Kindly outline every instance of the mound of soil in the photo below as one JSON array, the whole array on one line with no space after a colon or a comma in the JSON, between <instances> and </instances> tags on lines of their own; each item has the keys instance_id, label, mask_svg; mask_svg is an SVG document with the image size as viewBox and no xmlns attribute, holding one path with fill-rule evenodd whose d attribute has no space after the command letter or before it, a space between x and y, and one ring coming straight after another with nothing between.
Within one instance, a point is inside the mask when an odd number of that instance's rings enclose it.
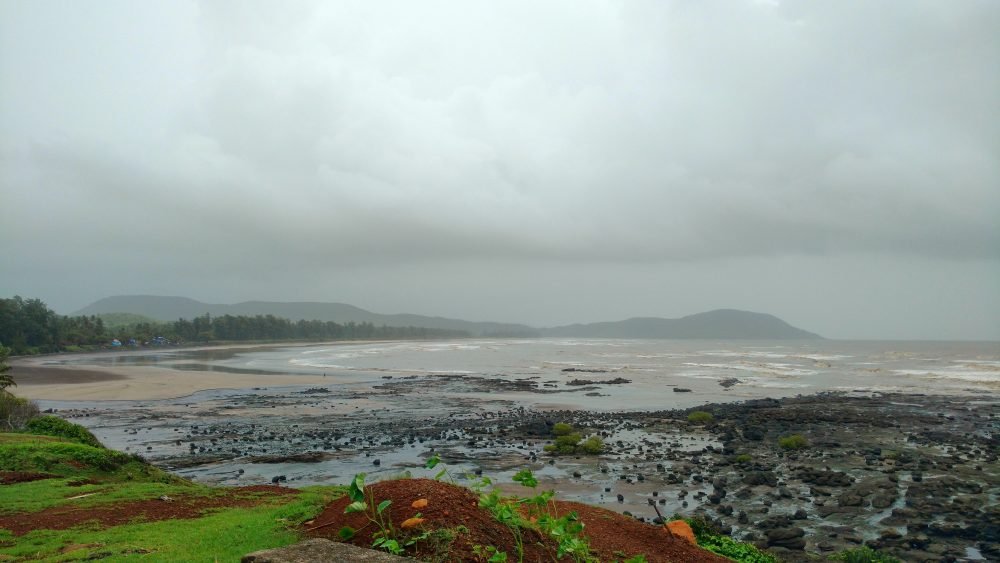
<instances>
[{"instance_id":1,"label":"mound of soil","mask_svg":"<svg viewBox=\"0 0 1000 563\"><path fill-rule=\"evenodd\" d=\"M513 530L496 520L488 510L479 507L479 497L475 492L459 486L427 479L403 479L379 482L365 488L376 505L389 499L393 502L385 512L401 539L436 530L450 530L454 538L449 544L444 535L434 534L407 548L407 555L446 561L484 561L489 557L476 552L476 546L492 546L514 558L517 553L516 539ZM725 562L729 561L672 536L661 527L647 524L611 511L578 503L557 501L554 508L558 516L575 511L585 525L584 534L589 541L591 553L603 561L619 561L642 553L651 562ZM380 527L371 523L364 513L343 514L351 499L344 497L331 503L306 529L307 536L337 539L340 528L347 526L358 530L348 543L368 548ZM521 529L525 561L553 561L558 548L553 540L532 529ZM419 526L410 530L401 530L401 524L419 513L424 520ZM427 499L427 506L416 510L411 504L420 499Z\"/></svg>"},{"instance_id":2,"label":"mound of soil","mask_svg":"<svg viewBox=\"0 0 1000 563\"><path fill-rule=\"evenodd\" d=\"M57 477L57 475L37 472L7 471L0 471L0 485L6 485L48 479Z\"/></svg>"},{"instance_id":3,"label":"mound of soil","mask_svg":"<svg viewBox=\"0 0 1000 563\"><path fill-rule=\"evenodd\" d=\"M221 495L180 497L166 500L152 499L83 507L73 506L59 506L37 512L0 514L0 529L8 529L17 537L33 530L42 529L58 530L67 529L86 523L91 523L103 528L125 524L138 519L149 521L198 518L207 510L212 509L255 506L279 495L299 494L296 489L262 485L232 489Z\"/></svg>"}]
</instances>

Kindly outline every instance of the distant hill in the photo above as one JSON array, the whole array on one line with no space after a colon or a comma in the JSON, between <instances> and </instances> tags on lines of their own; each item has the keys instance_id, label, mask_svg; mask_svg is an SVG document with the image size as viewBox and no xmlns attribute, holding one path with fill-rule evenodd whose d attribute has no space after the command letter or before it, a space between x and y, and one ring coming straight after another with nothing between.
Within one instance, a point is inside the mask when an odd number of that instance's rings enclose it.
<instances>
[{"instance_id":1,"label":"distant hill","mask_svg":"<svg viewBox=\"0 0 1000 563\"><path fill-rule=\"evenodd\" d=\"M674 319L639 317L616 322L603 322L562 326L541 330L544 336L599 338L697 339L821 339L819 335L794 327L772 315L729 309L721 309Z\"/></svg>"},{"instance_id":2,"label":"distant hill","mask_svg":"<svg viewBox=\"0 0 1000 563\"><path fill-rule=\"evenodd\" d=\"M643 317L614 322L603 322L538 329L520 324L468 321L410 314L379 314L343 303L250 301L230 305L205 303L182 297L133 295L104 298L72 314L77 315L107 315L112 313L138 315L161 321L172 321L181 318L190 319L207 313L213 316L230 315L272 315L293 320L313 320L362 323L367 322L379 326L405 327L409 326L464 331L473 336L502 336L525 337L544 336L598 338L702 339L820 339L818 335L794 327L772 315L728 309L722 309L675 319Z\"/></svg>"},{"instance_id":3,"label":"distant hill","mask_svg":"<svg viewBox=\"0 0 1000 563\"><path fill-rule=\"evenodd\" d=\"M203 303L189 298L163 296L131 295L104 298L72 314L75 315L99 315L111 313L129 313L163 321L172 321L182 318L189 319L207 314L214 316L228 315L271 315L292 320L316 320L343 323L353 322L358 323L367 322L379 326L405 327L409 326L464 331L474 336L503 336L530 337L540 335L538 330L525 325L488 322L477 322L409 314L378 314L348 304L315 302L276 302L256 301L244 302L231 305Z\"/></svg>"}]
</instances>

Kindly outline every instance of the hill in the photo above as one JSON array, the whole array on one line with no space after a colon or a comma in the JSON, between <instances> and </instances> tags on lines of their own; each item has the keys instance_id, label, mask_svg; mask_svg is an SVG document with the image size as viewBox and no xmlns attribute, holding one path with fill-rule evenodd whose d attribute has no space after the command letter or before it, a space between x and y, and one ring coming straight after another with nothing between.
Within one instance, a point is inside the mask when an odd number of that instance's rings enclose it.
<instances>
[{"instance_id":1,"label":"hill","mask_svg":"<svg viewBox=\"0 0 1000 563\"><path fill-rule=\"evenodd\" d=\"M489 322L477 322L410 314L378 314L344 303L250 301L230 305L205 303L182 297L131 295L104 298L72 314L75 315L99 315L111 313L128 313L140 315L162 321L173 321L179 318L191 319L208 313L213 316L230 315L271 315L292 320L309 320L330 321L343 324L348 322L361 323L366 322L377 326L408 327L408 326L462 331L474 336L507 336L524 337L539 336L538 330L525 325Z\"/></svg>"},{"instance_id":2,"label":"hill","mask_svg":"<svg viewBox=\"0 0 1000 563\"><path fill-rule=\"evenodd\" d=\"M728 309L721 309L674 319L639 317L616 322L602 322L587 324L576 324L542 330L543 336L598 338L700 339L821 339L819 335L794 327L773 315Z\"/></svg>"},{"instance_id":3,"label":"hill","mask_svg":"<svg viewBox=\"0 0 1000 563\"><path fill-rule=\"evenodd\" d=\"M819 335L795 327L772 315L729 309L721 309L674 319L651 317L638 317L616 322L603 322L538 329L526 325L494 322L476 322L440 317L409 314L379 314L344 303L248 301L230 305L205 303L184 297L132 295L104 298L74 313L80 315L131 314L162 321L172 321L181 318L191 319L208 313L213 316L230 315L271 315L292 320L316 320L343 323L370 323L377 326L405 327L409 326L462 331L476 337L508 336L513 337L536 337L540 336L598 338L699 339L821 339Z\"/></svg>"}]
</instances>

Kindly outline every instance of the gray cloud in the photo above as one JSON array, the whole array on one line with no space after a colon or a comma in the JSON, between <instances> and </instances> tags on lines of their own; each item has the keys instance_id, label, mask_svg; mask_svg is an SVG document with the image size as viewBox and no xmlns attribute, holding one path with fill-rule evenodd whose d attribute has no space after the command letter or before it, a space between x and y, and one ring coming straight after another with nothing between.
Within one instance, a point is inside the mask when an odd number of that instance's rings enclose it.
<instances>
[{"instance_id":1,"label":"gray cloud","mask_svg":"<svg viewBox=\"0 0 1000 563\"><path fill-rule=\"evenodd\" d=\"M1000 132L995 110L1000 84L995 67L1000 10L993 2L938 3L620 2L507 3L303 2L284 3L17 3L0 6L0 171L2 248L13 266L0 285L24 293L42 285L67 302L163 284L165 293L199 290L186 275L213 282L194 297L221 299L252 277L270 280L254 297L295 299L297 288L278 274L315 276L309 297L348 300L328 287L368 278L363 272L419 272L429 291L397 305L413 311L434 300L435 273L483 261L550 275L615 267L625 277L677 269L701 281L750 260L759 266L828 260L857 269L872 263L920 265L923 273L948 269L967 279L996 270L1000 254ZM58 263L70 270L96 264L106 275L89 275L86 286L63 290L39 280ZM508 310L516 290L479 281L482 294L513 293L493 314ZM1000 326L985 320L967 332L1000 339ZM1000 313L996 298L983 294L973 306ZM637 307L602 306L608 315L642 314ZM912 298L934 299L941 287L926 284ZM829 324L834 333L854 335L847 319ZM822 333L822 310L806 317ZM378 301L357 288L355 299ZM553 309L547 319L570 316Z\"/></svg>"}]
</instances>

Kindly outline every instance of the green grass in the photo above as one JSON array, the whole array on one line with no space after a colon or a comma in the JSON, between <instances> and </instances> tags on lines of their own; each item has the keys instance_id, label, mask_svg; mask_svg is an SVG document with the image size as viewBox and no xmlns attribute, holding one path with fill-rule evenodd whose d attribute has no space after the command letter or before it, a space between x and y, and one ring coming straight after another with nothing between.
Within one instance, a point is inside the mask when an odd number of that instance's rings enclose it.
<instances>
[{"instance_id":1,"label":"green grass","mask_svg":"<svg viewBox=\"0 0 1000 563\"><path fill-rule=\"evenodd\" d=\"M197 519L136 522L104 529L85 525L67 530L37 530L15 538L8 530L0 529L0 561L25 559L47 561L75 561L100 556L103 561L133 560L139 556L148 561L233 561L252 551L286 545L301 539L297 526L314 517L332 500L344 494L344 487L313 487L305 489L297 496L278 496L262 499L262 504L252 507L214 510ZM173 498L227 494L228 489L196 484L169 474L146 463L138 457L57 437L22 434L0 433L0 470L54 473L55 478L0 486L0 513L36 512L62 506L90 507L169 496ZM76 486L69 485L84 480L95 482Z\"/></svg>"},{"instance_id":2,"label":"green grass","mask_svg":"<svg viewBox=\"0 0 1000 563\"><path fill-rule=\"evenodd\" d=\"M294 500L276 499L286 504L271 504L248 508L227 509L211 513L198 519L161 521L129 524L101 530L82 528L61 531L45 530L34 531L15 539L14 546L0 548L0 561L6 556L43 561L64 561L81 560L99 554L108 554L102 561L134 560L141 553L144 561L237 561L249 552L288 545L301 539L295 527L319 513L327 502L343 494L343 488L319 487L305 490ZM83 546L78 549L64 553L65 546ZM0 530L0 543L4 539Z\"/></svg>"}]
</instances>

